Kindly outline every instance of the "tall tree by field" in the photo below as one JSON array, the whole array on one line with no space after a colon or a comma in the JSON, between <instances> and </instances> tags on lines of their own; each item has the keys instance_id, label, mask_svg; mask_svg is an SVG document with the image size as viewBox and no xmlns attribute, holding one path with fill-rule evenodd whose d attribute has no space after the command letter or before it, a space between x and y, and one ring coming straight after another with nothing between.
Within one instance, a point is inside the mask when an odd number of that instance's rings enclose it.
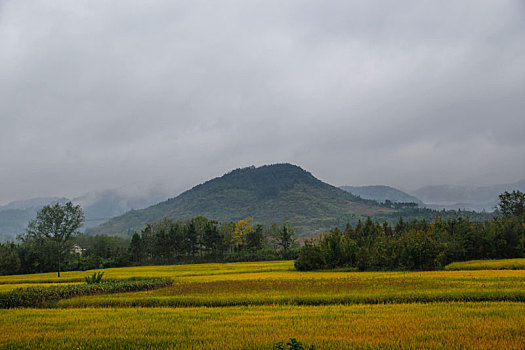
<instances>
[{"instance_id":1,"label":"tall tree by field","mask_svg":"<svg viewBox=\"0 0 525 350\"><path fill-rule=\"evenodd\" d=\"M29 222L26 232L22 239L26 241L31 240L48 242L51 243L57 256L57 263L58 277L60 277L61 267L61 256L70 248L68 244L71 242L71 238L79 233L78 229L82 226L84 219L84 215L80 206L68 202L64 205L57 204L44 206L37 214L37 217Z\"/></svg>"}]
</instances>

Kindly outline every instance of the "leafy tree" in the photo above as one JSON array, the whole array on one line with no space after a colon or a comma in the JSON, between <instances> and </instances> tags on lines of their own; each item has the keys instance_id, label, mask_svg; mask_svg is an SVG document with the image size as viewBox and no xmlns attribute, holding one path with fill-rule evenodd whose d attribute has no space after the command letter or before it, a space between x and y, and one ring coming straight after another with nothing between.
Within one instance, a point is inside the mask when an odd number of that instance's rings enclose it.
<instances>
[{"instance_id":1,"label":"leafy tree","mask_svg":"<svg viewBox=\"0 0 525 350\"><path fill-rule=\"evenodd\" d=\"M299 254L294 264L295 268L300 271L316 270L324 267L323 258L323 254L321 250L320 245L311 240L306 240L304 245L299 252Z\"/></svg>"},{"instance_id":2,"label":"leafy tree","mask_svg":"<svg viewBox=\"0 0 525 350\"><path fill-rule=\"evenodd\" d=\"M336 228L328 233L324 234L320 242L320 247L322 254L323 258L324 268L328 268L331 269L339 266L343 266L345 257L344 251L343 236L342 232Z\"/></svg>"},{"instance_id":3,"label":"leafy tree","mask_svg":"<svg viewBox=\"0 0 525 350\"><path fill-rule=\"evenodd\" d=\"M54 248L58 262L57 266L58 274L60 278L61 266L61 259L64 254L70 248L68 244L73 236L79 233L78 229L82 226L84 219L83 211L79 205L73 205L70 201L63 205L57 204L44 206L37 214L37 217L29 222L24 239L29 240L33 239L51 242Z\"/></svg>"},{"instance_id":4,"label":"leafy tree","mask_svg":"<svg viewBox=\"0 0 525 350\"><path fill-rule=\"evenodd\" d=\"M233 237L235 229L235 223L233 222L225 222L220 225L220 226L219 230L220 234L223 238L223 245L226 251L232 252L234 246L233 245Z\"/></svg>"},{"instance_id":5,"label":"leafy tree","mask_svg":"<svg viewBox=\"0 0 525 350\"><path fill-rule=\"evenodd\" d=\"M499 202L496 208L501 214L504 217L517 217L522 216L525 212L525 194L519 191L513 191L510 193L506 191L499 196Z\"/></svg>"},{"instance_id":6,"label":"leafy tree","mask_svg":"<svg viewBox=\"0 0 525 350\"><path fill-rule=\"evenodd\" d=\"M280 227L276 224L272 224L268 232L269 235L274 241L277 246L281 247L283 254L286 258L291 247L297 243L296 238L296 231L289 223L285 222Z\"/></svg>"},{"instance_id":7,"label":"leafy tree","mask_svg":"<svg viewBox=\"0 0 525 350\"><path fill-rule=\"evenodd\" d=\"M255 230L253 230L246 236L246 240L247 248L250 250L255 251L263 248L265 241L264 233L264 229L262 225L261 224L257 224Z\"/></svg>"},{"instance_id":8,"label":"leafy tree","mask_svg":"<svg viewBox=\"0 0 525 350\"><path fill-rule=\"evenodd\" d=\"M217 222L208 220L204 228L203 238L203 246L205 250L213 254L213 255L217 255L221 247L222 241L222 237L217 226Z\"/></svg>"},{"instance_id":9,"label":"leafy tree","mask_svg":"<svg viewBox=\"0 0 525 350\"><path fill-rule=\"evenodd\" d=\"M1 244L0 242L0 275L12 274L16 274L19 270L21 265L21 262L15 250L17 246L13 243L9 243Z\"/></svg>"},{"instance_id":10,"label":"leafy tree","mask_svg":"<svg viewBox=\"0 0 525 350\"><path fill-rule=\"evenodd\" d=\"M143 257L143 252L142 241L141 236L137 233L135 232L132 237L130 244L129 249L131 256L132 261L135 263L139 263L142 261Z\"/></svg>"},{"instance_id":11,"label":"leafy tree","mask_svg":"<svg viewBox=\"0 0 525 350\"><path fill-rule=\"evenodd\" d=\"M26 274L27 273L35 273L52 271L56 268L54 244L50 241L43 238L28 237L25 235L18 238L22 241L18 248L18 253L21 263L20 273Z\"/></svg>"},{"instance_id":12,"label":"leafy tree","mask_svg":"<svg viewBox=\"0 0 525 350\"><path fill-rule=\"evenodd\" d=\"M198 251L199 240L196 223L192 218L187 224L184 228L184 232L185 236L184 237L186 251L189 255L194 256Z\"/></svg>"},{"instance_id":13,"label":"leafy tree","mask_svg":"<svg viewBox=\"0 0 525 350\"><path fill-rule=\"evenodd\" d=\"M442 263L445 253L445 247L434 239L432 234L423 230L411 229L401 236L399 242L399 253L400 265L406 269L413 270L434 270L442 267Z\"/></svg>"},{"instance_id":14,"label":"leafy tree","mask_svg":"<svg viewBox=\"0 0 525 350\"><path fill-rule=\"evenodd\" d=\"M234 246L239 247L246 244L246 238L253 230L253 220L250 216L245 219L243 219L236 222L235 227L234 234L233 232L232 242Z\"/></svg>"}]
</instances>

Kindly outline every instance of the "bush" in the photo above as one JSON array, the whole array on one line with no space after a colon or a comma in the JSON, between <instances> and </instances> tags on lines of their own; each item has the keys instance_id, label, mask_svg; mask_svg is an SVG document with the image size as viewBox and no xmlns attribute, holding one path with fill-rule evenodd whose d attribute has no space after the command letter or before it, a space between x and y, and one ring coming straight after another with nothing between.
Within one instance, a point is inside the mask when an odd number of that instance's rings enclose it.
<instances>
[{"instance_id":1,"label":"bush","mask_svg":"<svg viewBox=\"0 0 525 350\"><path fill-rule=\"evenodd\" d=\"M320 247L311 241L306 241L304 246L300 249L299 255L294 264L295 268L299 271L304 271L315 270L323 268L323 262L322 253Z\"/></svg>"},{"instance_id":2,"label":"bush","mask_svg":"<svg viewBox=\"0 0 525 350\"><path fill-rule=\"evenodd\" d=\"M160 278L158 279L124 280L110 280L95 284L67 285L58 285L47 287L36 287L18 288L6 293L0 293L0 308L29 307L35 307L39 308L50 307L60 300L80 296L126 292L150 290L165 287L172 284L172 279Z\"/></svg>"},{"instance_id":3,"label":"bush","mask_svg":"<svg viewBox=\"0 0 525 350\"><path fill-rule=\"evenodd\" d=\"M102 282L102 277L104 273L105 272L96 272L90 277L91 276L87 276L84 278L86 283L89 284L97 284Z\"/></svg>"}]
</instances>

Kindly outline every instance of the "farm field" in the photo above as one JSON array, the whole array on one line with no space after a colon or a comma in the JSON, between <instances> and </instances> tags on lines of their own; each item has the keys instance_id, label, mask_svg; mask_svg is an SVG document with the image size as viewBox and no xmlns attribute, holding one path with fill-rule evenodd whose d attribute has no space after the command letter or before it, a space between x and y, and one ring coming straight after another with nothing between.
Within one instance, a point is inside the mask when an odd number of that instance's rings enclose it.
<instances>
[{"instance_id":1,"label":"farm field","mask_svg":"<svg viewBox=\"0 0 525 350\"><path fill-rule=\"evenodd\" d=\"M0 346L7 348L116 348L233 349L271 349L274 343L295 337L306 345L315 345L317 349L372 348L448 348L521 349L525 343L525 305L521 303L435 303L431 304L297 306L262 306L211 308L147 308L58 310L54 309L39 310L31 309L0 310Z\"/></svg>"},{"instance_id":2,"label":"farm field","mask_svg":"<svg viewBox=\"0 0 525 350\"><path fill-rule=\"evenodd\" d=\"M525 259L499 259L497 260L475 260L460 262L455 262L450 264L445 267L445 270L488 270L486 269L502 270L509 269L514 270L521 269L525 269Z\"/></svg>"},{"instance_id":3,"label":"farm field","mask_svg":"<svg viewBox=\"0 0 525 350\"><path fill-rule=\"evenodd\" d=\"M63 299L51 309L0 309L0 347L11 348L141 348L145 347L170 348L238 348L271 349L274 343L295 338L307 345L315 345L317 349L372 348L525 348L525 270L491 270L412 272L296 272L291 261L270 262L135 267L104 270L104 278L125 279L132 277L170 277L174 285L150 291L97 295ZM77 283L92 272L65 272L60 280L53 274L0 276L0 294L21 286L53 284L60 282Z\"/></svg>"}]
</instances>

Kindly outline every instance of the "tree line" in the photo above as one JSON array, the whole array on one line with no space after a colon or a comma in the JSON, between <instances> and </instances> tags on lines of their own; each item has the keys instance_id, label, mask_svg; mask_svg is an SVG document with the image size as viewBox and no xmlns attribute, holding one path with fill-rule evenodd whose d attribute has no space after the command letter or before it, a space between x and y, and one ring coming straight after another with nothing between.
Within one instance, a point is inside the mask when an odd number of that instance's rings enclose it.
<instances>
[{"instance_id":1,"label":"tree line","mask_svg":"<svg viewBox=\"0 0 525 350\"><path fill-rule=\"evenodd\" d=\"M36 219L31 221L26 232L18 237L19 243L11 242L0 244L0 274L20 274L58 271L59 276L61 271L94 269L138 265L210 262L222 262L290 259L296 257L298 246L295 229L287 223L264 226L259 224L255 225L250 217L233 222L221 223L201 216L186 220L175 220L166 219L148 224L140 231L133 234L131 238L127 237L82 234L77 231L83 218L81 208L68 203L63 206L59 204L44 207L38 214Z\"/></svg>"},{"instance_id":2,"label":"tree line","mask_svg":"<svg viewBox=\"0 0 525 350\"><path fill-rule=\"evenodd\" d=\"M360 270L432 270L439 269L451 262L478 259L516 258L525 257L525 195L517 190L511 193L506 192L499 196L500 200L497 209L497 214L493 220L482 222L473 222L468 219L450 219L445 221L438 217L430 223L425 220L414 220L406 223L401 217L395 226L385 223L381 224L369 218L363 224L360 220L354 228L349 223L343 231L336 228L315 239L308 240L301 249L295 265L298 270L307 270L345 268Z\"/></svg>"},{"instance_id":3,"label":"tree line","mask_svg":"<svg viewBox=\"0 0 525 350\"><path fill-rule=\"evenodd\" d=\"M494 219L481 222L471 221L467 218L442 219L438 217L431 223L423 219L406 222L401 217L395 225L376 222L369 217L363 222L359 220L355 226L347 224L344 230L336 228L315 239L308 240L299 249L296 230L287 223L267 225L254 224L251 217L231 222L218 222L201 216L186 220L175 220L166 219L148 224L130 238L98 235L94 236L82 234L78 231L84 218L81 207L70 204L45 206L28 225L26 232L18 237L20 241L0 244L0 274L34 273L56 271L82 270L135 265L271 260L297 258L295 265L298 270L346 268L361 270L429 270L438 269L451 262L475 259L525 257L525 195L518 191L502 193Z\"/></svg>"},{"instance_id":4,"label":"tree line","mask_svg":"<svg viewBox=\"0 0 525 350\"><path fill-rule=\"evenodd\" d=\"M294 257L297 244L295 230L287 223L265 226L260 224L254 225L251 217L233 222L227 222L221 223L201 216L186 220L175 221L166 219L147 225L140 233L136 233L132 236L129 250L133 264L161 264L203 262L223 262L286 259Z\"/></svg>"}]
</instances>

